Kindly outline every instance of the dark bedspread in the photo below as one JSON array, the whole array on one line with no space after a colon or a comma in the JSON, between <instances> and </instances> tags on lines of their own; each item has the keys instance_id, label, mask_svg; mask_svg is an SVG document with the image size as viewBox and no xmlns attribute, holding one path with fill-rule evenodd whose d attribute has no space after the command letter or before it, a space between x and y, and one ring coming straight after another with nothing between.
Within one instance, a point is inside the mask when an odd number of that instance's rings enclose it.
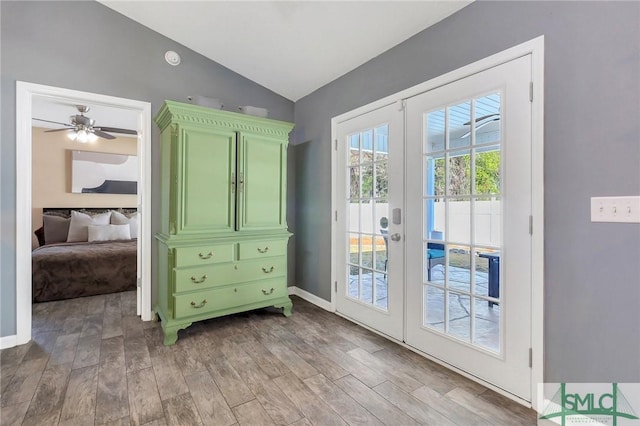
<instances>
[{"instance_id":1,"label":"dark bedspread","mask_svg":"<svg viewBox=\"0 0 640 426\"><path fill-rule=\"evenodd\" d=\"M110 293L136 289L137 267L137 240L120 241L65 243L46 245L35 249L32 253L32 276L33 302L41 302Z\"/></svg>"}]
</instances>

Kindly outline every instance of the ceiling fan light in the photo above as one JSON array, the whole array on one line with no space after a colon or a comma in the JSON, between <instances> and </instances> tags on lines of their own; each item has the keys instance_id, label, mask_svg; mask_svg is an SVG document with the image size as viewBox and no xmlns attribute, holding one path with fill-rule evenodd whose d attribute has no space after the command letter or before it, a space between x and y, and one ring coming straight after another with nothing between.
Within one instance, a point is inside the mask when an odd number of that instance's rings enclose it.
<instances>
[{"instance_id":1,"label":"ceiling fan light","mask_svg":"<svg viewBox=\"0 0 640 426\"><path fill-rule=\"evenodd\" d=\"M98 136L95 133L91 132L88 135L88 141L91 143L96 142L98 140Z\"/></svg>"},{"instance_id":2,"label":"ceiling fan light","mask_svg":"<svg viewBox=\"0 0 640 426\"><path fill-rule=\"evenodd\" d=\"M74 130L67 132L67 136L71 141L75 141L77 138L77 132Z\"/></svg>"},{"instance_id":3,"label":"ceiling fan light","mask_svg":"<svg viewBox=\"0 0 640 426\"><path fill-rule=\"evenodd\" d=\"M89 134L86 130L82 129L77 132L77 138L76 140L81 143L85 143L89 142L90 138L89 139Z\"/></svg>"}]
</instances>

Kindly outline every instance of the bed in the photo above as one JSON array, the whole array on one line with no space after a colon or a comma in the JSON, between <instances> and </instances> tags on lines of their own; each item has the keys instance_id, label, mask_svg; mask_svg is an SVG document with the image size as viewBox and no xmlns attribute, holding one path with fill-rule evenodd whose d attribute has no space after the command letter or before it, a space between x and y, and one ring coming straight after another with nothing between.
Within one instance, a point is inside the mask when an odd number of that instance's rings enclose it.
<instances>
[{"instance_id":1,"label":"bed","mask_svg":"<svg viewBox=\"0 0 640 426\"><path fill-rule=\"evenodd\" d=\"M32 302L43 302L118 292L136 289L137 270L137 217L135 209L59 209L43 209L43 227L35 232L40 246L32 251Z\"/></svg>"}]
</instances>

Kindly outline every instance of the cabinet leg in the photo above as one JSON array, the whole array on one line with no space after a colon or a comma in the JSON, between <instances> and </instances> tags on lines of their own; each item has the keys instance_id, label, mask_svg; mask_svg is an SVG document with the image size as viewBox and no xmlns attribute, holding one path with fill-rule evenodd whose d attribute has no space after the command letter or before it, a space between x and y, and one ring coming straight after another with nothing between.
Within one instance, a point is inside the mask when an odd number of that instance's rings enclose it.
<instances>
[{"instance_id":1,"label":"cabinet leg","mask_svg":"<svg viewBox=\"0 0 640 426\"><path fill-rule=\"evenodd\" d=\"M286 317L290 317L292 314L292 302L290 301L285 303L274 305L275 308L283 308L283 315Z\"/></svg>"},{"instance_id":2,"label":"cabinet leg","mask_svg":"<svg viewBox=\"0 0 640 426\"><path fill-rule=\"evenodd\" d=\"M186 328L192 324L190 323L186 324L171 326L163 327L164 337L164 342L163 342L165 346L169 346L175 344L177 340L178 336L178 331Z\"/></svg>"}]
</instances>

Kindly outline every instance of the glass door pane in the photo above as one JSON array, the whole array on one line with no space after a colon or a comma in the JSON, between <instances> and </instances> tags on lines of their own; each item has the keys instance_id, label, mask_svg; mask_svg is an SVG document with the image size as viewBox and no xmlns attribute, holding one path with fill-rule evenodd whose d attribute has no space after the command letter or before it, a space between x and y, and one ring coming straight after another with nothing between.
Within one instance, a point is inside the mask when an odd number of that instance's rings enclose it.
<instances>
[{"instance_id":1,"label":"glass door pane","mask_svg":"<svg viewBox=\"0 0 640 426\"><path fill-rule=\"evenodd\" d=\"M388 310L388 279L386 271L388 266L388 229L389 221L388 186L388 125L384 124L348 135L349 147L347 172L350 177L350 187L348 193L349 218L348 237L349 241L348 260L348 286L346 296L383 310Z\"/></svg>"},{"instance_id":2,"label":"glass door pane","mask_svg":"<svg viewBox=\"0 0 640 426\"><path fill-rule=\"evenodd\" d=\"M424 258L424 326L438 332L497 353L501 352L500 278L501 226L501 143L500 138L501 94L497 92L468 100L424 114L424 154L423 239L426 254Z\"/></svg>"}]
</instances>

